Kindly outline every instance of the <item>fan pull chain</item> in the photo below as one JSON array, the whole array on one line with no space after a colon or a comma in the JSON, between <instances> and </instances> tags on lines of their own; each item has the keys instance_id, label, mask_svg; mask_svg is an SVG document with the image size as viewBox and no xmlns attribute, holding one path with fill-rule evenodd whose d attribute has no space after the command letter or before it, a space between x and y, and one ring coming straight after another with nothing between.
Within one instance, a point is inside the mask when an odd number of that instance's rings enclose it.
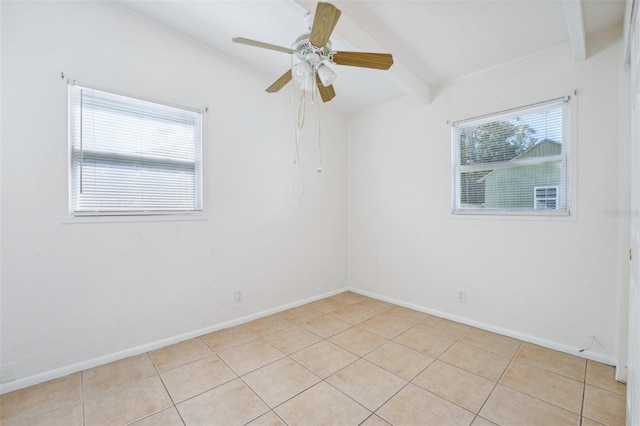
<instances>
[{"instance_id":1,"label":"fan pull chain","mask_svg":"<svg viewBox=\"0 0 640 426\"><path fill-rule=\"evenodd\" d=\"M321 110L320 106L320 102L317 102L317 106L318 128L318 148L319 162L317 168L317 172L320 173L322 172L322 149L321 140L322 142L321 133L321 116L320 112ZM317 86L316 89L317 91Z\"/></svg>"}]
</instances>

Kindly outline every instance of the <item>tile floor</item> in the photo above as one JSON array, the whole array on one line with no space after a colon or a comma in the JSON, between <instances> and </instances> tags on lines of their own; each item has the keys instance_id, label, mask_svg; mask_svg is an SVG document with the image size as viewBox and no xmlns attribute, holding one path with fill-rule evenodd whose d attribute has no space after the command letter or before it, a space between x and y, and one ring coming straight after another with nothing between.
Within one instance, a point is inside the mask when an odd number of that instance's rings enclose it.
<instances>
[{"instance_id":1,"label":"tile floor","mask_svg":"<svg viewBox=\"0 0 640 426\"><path fill-rule=\"evenodd\" d=\"M4 425L225 425L492 425L624 425L626 386L615 381L613 367L590 361L348 292L228 329L0 396L0 422Z\"/></svg>"}]
</instances>

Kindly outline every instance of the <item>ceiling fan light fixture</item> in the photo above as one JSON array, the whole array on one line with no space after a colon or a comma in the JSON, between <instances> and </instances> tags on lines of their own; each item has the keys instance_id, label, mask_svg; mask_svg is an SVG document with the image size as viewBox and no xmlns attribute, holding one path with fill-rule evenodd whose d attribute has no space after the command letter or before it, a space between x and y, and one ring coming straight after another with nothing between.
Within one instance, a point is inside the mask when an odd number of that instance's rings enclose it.
<instances>
[{"instance_id":1,"label":"ceiling fan light fixture","mask_svg":"<svg viewBox=\"0 0 640 426\"><path fill-rule=\"evenodd\" d=\"M320 64L317 69L318 76L323 86L327 87L331 85L336 81L337 75L331 68L324 64Z\"/></svg>"},{"instance_id":2,"label":"ceiling fan light fixture","mask_svg":"<svg viewBox=\"0 0 640 426\"><path fill-rule=\"evenodd\" d=\"M293 77L296 82L303 83L307 80L309 76L312 72L312 67L310 63L306 61L302 61L294 66L293 65L292 71Z\"/></svg>"},{"instance_id":3,"label":"ceiling fan light fixture","mask_svg":"<svg viewBox=\"0 0 640 426\"><path fill-rule=\"evenodd\" d=\"M318 92L322 101L327 102L335 97L335 91L332 85L338 75L326 64L332 64L382 70L388 70L393 64L392 54L384 53L351 52L345 51L333 51L330 37L341 15L341 11L333 5L325 1L318 1L314 15L308 12L304 17L304 22L310 31L298 36L290 48L284 47L242 37L233 37L232 42L290 54L292 58L301 61L282 75L265 90L269 93L276 93L293 80L304 90L310 90Z\"/></svg>"}]
</instances>

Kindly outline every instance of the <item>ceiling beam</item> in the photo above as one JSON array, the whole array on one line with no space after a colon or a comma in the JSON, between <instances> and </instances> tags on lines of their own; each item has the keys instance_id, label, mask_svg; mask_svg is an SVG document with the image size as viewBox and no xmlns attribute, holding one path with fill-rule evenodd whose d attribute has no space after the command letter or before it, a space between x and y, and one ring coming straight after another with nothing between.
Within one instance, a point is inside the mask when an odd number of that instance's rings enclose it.
<instances>
[{"instance_id":1,"label":"ceiling beam","mask_svg":"<svg viewBox=\"0 0 640 426\"><path fill-rule=\"evenodd\" d=\"M407 67L394 58L394 63L391 67L385 74L396 86L406 93L414 96L421 102L426 104L431 102L431 90L429 86ZM342 14L337 24L335 32L344 40L359 50L374 52L390 52L381 43L374 38L348 16ZM294 0L295 4L311 12L315 11L316 2L307 0Z\"/></svg>"},{"instance_id":2,"label":"ceiling beam","mask_svg":"<svg viewBox=\"0 0 640 426\"><path fill-rule=\"evenodd\" d=\"M583 9L583 0L563 0L563 5L572 52L575 62L578 62L586 60L586 36Z\"/></svg>"}]
</instances>

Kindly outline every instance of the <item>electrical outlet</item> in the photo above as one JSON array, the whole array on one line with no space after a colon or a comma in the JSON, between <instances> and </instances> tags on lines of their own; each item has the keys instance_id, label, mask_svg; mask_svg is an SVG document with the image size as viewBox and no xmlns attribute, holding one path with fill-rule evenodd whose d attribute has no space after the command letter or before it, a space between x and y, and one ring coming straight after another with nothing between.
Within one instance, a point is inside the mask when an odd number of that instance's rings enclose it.
<instances>
[{"instance_id":1,"label":"electrical outlet","mask_svg":"<svg viewBox=\"0 0 640 426\"><path fill-rule=\"evenodd\" d=\"M234 299L236 303L244 302L243 301L244 296L243 294L243 290L235 290L234 295Z\"/></svg>"},{"instance_id":2,"label":"electrical outlet","mask_svg":"<svg viewBox=\"0 0 640 426\"><path fill-rule=\"evenodd\" d=\"M458 293L458 302L465 303L467 302L467 294L466 290L459 290Z\"/></svg>"}]
</instances>

